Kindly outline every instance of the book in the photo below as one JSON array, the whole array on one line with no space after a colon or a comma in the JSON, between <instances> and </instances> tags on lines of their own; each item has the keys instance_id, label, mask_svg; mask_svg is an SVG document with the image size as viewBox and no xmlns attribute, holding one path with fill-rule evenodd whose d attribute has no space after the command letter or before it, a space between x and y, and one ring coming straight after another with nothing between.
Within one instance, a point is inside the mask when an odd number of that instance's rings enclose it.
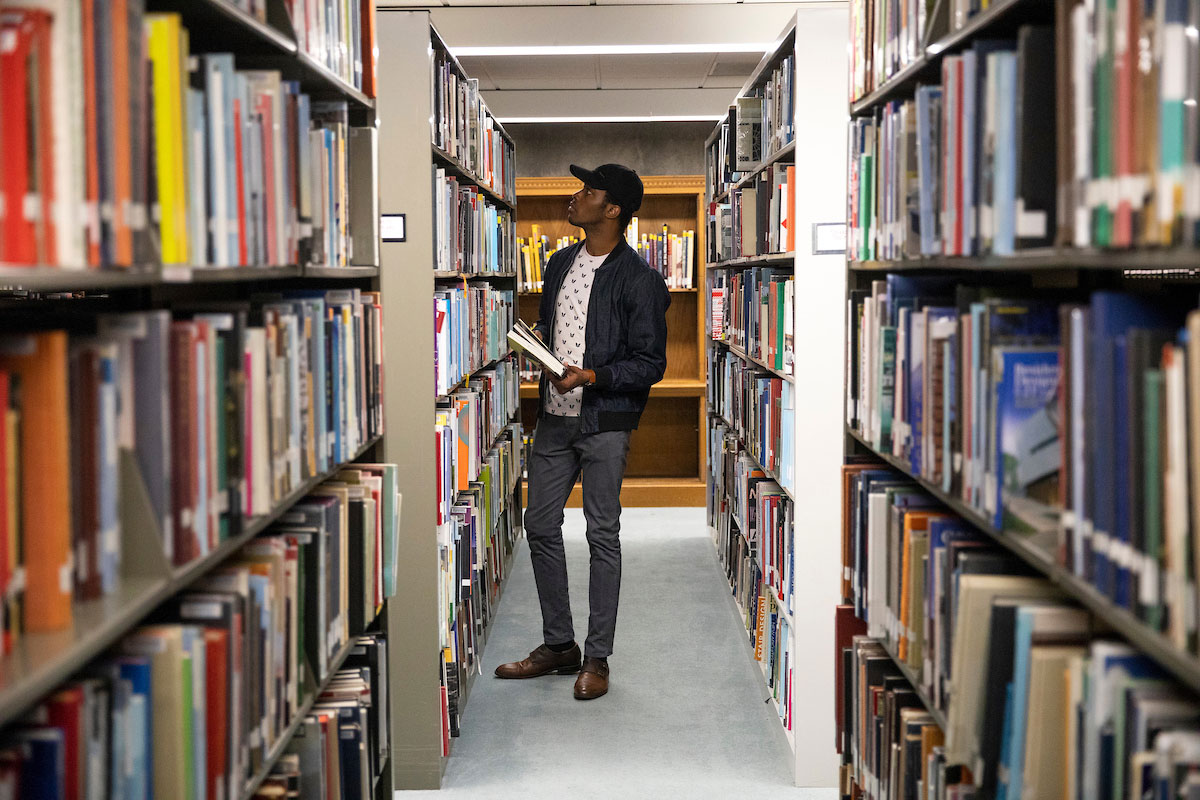
<instances>
[{"instance_id":1,"label":"book","mask_svg":"<svg viewBox=\"0 0 1200 800\"><path fill-rule=\"evenodd\" d=\"M512 348L519 351L541 368L556 378L561 379L566 376L566 367L541 341L527 324L518 319L507 334L507 339Z\"/></svg>"}]
</instances>

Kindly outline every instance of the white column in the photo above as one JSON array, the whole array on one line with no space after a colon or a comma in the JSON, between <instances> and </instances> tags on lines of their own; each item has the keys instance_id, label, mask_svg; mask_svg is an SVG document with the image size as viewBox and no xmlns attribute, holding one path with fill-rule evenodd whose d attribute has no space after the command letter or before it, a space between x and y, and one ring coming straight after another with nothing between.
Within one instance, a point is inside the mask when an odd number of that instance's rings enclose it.
<instances>
[{"instance_id":1,"label":"white column","mask_svg":"<svg viewBox=\"0 0 1200 800\"><path fill-rule=\"evenodd\" d=\"M795 669L793 689L796 786L819 788L837 787L837 766L834 737L834 610L839 598L841 501L839 476L843 453L843 378L845 267L844 255L813 255L812 232L814 223L842 222L845 218L848 6L843 3L798 11L796 43L796 195L793 219L796 223L796 287L794 307L796 474L795 549L795 627L792 638Z\"/></svg>"}]
</instances>

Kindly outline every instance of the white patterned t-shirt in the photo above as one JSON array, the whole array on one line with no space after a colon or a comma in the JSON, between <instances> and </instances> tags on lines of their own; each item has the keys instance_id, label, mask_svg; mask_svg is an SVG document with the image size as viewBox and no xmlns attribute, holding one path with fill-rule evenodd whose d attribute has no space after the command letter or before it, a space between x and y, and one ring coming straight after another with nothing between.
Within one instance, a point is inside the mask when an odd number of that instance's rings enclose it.
<instances>
[{"instance_id":1,"label":"white patterned t-shirt","mask_svg":"<svg viewBox=\"0 0 1200 800\"><path fill-rule=\"evenodd\" d=\"M586 246L581 246L563 281L557 297L553 333L554 350L557 358L564 363L582 367L585 349L585 336L588 308L596 270L603 264L608 254L593 256L587 251ZM550 385L545 412L556 416L571 417L580 415L584 387L577 387L565 394L560 394Z\"/></svg>"}]
</instances>

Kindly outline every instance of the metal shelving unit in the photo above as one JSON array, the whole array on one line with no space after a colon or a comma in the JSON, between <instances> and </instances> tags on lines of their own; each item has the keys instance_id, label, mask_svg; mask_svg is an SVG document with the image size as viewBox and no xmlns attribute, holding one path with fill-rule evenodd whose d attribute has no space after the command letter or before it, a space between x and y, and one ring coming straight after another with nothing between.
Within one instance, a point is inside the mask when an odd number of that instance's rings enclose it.
<instances>
[{"instance_id":1,"label":"metal shelving unit","mask_svg":"<svg viewBox=\"0 0 1200 800\"><path fill-rule=\"evenodd\" d=\"M845 432L863 448L910 478L940 502L1041 573L1110 628L1170 672L1181 682L1196 692L1200 692L1200 658L1176 647L1161 633L1149 627L1134 614L1116 605L1087 582L1057 563L1053 553L1049 553L1016 534L998 529L978 511L912 471L911 467L902 460L876 450L859 433L848 427Z\"/></svg>"},{"instance_id":2,"label":"metal shelving unit","mask_svg":"<svg viewBox=\"0 0 1200 800\"><path fill-rule=\"evenodd\" d=\"M239 532L189 564L172 566L163 551L160 526L151 509L135 456L122 451L119 476L122 549L122 568L115 591L98 599L73 602L71 626L62 631L22 634L12 652L0 658L0 725L10 724L152 615L158 607L237 554L244 545L271 526L296 503L353 461L375 452L384 439L379 435L366 441L349 460L301 482L268 513L242 519ZM259 67L274 69L300 82L303 90L317 97L346 99L357 124L374 124L374 100L298 49L283 0L268 0L266 21L246 12L228 0L148 0L148 10L179 12L195 52L233 52L238 68ZM135 266L124 268L77 270L48 266L0 265L0 290L19 298L31 294L72 296L82 292L100 294L180 286L205 287L204 294L243 297L264 281L353 280L372 286L380 274L378 266L333 267L295 264L225 268L197 265ZM249 799L267 776L324 687L354 646L353 636L333 658L326 683L314 684L292 723L275 742L251 779L230 792L231 797ZM133 297L130 307L169 306L178 293L147 292Z\"/></svg>"},{"instance_id":3,"label":"metal shelving unit","mask_svg":"<svg viewBox=\"0 0 1200 800\"><path fill-rule=\"evenodd\" d=\"M407 241L382 243L380 276L385 330L403 346L385 349L383 371L401 379L389 381L385 413L389 428L383 447L383 460L407 465L399 479L404 498L397 596L389 601L385 625L388 638L403 645L389 650L389 702L392 719L402 721L392 731L389 769L392 789L439 789L446 761L442 754L441 660L438 584L440 562L436 528L436 463L431 433L435 426L436 402L432 300L436 288L476 281L496 281L515 292L515 272L472 274L435 271L434 202L430 189L433 167L443 167L463 183L478 187L483 198L500 208L515 211L516 202L497 193L457 159L431 142L434 99L431 77L437 51L447 51L426 10L379 9L379 40L388 44L380 50L380 73L407 78L381 82L378 109L380 120L380 174L388 177L381 184L381 212L406 214ZM471 724L464 712L470 696L470 679L464 679L458 707L463 726ZM478 366L448 390L448 395L495 362ZM519 504L519 492L514 489L508 502ZM486 634L477 638L478 648L487 641Z\"/></svg>"}]
</instances>

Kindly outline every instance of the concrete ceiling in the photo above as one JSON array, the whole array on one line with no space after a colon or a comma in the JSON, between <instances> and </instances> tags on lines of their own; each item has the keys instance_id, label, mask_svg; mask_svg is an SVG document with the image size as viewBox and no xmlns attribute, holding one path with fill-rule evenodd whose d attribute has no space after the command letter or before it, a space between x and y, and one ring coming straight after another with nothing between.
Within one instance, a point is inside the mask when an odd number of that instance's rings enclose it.
<instances>
[{"instance_id":1,"label":"concrete ceiling","mask_svg":"<svg viewBox=\"0 0 1200 800\"><path fill-rule=\"evenodd\" d=\"M761 53L710 53L701 53L562 56L461 56L460 62L469 75L479 79L481 89L500 91L523 90L582 89L739 89L761 58Z\"/></svg>"},{"instance_id":2,"label":"concrete ceiling","mask_svg":"<svg viewBox=\"0 0 1200 800\"><path fill-rule=\"evenodd\" d=\"M459 60L469 75L478 79L488 105L500 118L513 119L715 117L723 113L772 43L799 10L836 6L845 8L846 2L720 2L683 0L672 4L634 0L573 0L547 5L525 0L442 0L441 5L417 1L379 3L380 10L429 8L435 27L450 48L622 45L681 47L690 52L607 55L459 55ZM753 44L761 45L757 52L738 52Z\"/></svg>"}]
</instances>

